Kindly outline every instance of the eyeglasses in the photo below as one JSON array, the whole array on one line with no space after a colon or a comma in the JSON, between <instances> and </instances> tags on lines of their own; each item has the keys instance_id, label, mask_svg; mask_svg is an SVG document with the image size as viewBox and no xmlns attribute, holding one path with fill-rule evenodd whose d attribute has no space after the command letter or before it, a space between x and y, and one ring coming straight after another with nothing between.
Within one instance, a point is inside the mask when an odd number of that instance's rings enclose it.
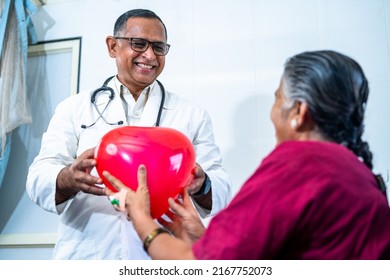
<instances>
[{"instance_id":1,"label":"eyeglasses","mask_svg":"<svg viewBox=\"0 0 390 280\"><path fill-rule=\"evenodd\" d=\"M131 47L133 51L139 52L141 53L146 51L149 47L151 44L154 54L158 56L164 56L168 53L170 46L171 45L161 42L151 42L145 39L139 38L119 37L113 37L116 39L121 39L128 40Z\"/></svg>"}]
</instances>

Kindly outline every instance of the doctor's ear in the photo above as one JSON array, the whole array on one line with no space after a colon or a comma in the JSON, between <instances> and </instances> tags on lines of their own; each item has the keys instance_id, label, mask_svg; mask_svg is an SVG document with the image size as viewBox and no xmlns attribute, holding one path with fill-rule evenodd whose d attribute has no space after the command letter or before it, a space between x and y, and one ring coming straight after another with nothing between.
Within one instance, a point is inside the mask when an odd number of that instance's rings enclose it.
<instances>
[{"instance_id":1,"label":"doctor's ear","mask_svg":"<svg viewBox=\"0 0 390 280\"><path fill-rule=\"evenodd\" d=\"M106 43L108 51L110 57L115 58L116 56L116 51L117 45L118 47L117 40L112 36L107 36L106 41Z\"/></svg>"}]
</instances>

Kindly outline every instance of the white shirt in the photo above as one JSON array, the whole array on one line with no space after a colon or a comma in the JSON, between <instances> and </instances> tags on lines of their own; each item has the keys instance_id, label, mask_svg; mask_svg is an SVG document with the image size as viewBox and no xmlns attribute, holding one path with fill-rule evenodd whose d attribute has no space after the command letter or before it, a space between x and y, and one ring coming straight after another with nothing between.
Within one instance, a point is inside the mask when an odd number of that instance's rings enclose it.
<instances>
[{"instance_id":1,"label":"white shirt","mask_svg":"<svg viewBox=\"0 0 390 280\"><path fill-rule=\"evenodd\" d=\"M116 90L121 93L121 97L123 104L127 121L127 125L135 126L140 122L143 110L147 102L150 89L151 91L151 86L146 87L139 95L136 101L133 96L127 88L119 82L119 81L115 76L114 81Z\"/></svg>"},{"instance_id":2,"label":"white shirt","mask_svg":"<svg viewBox=\"0 0 390 280\"><path fill-rule=\"evenodd\" d=\"M61 169L71 164L75 158L88 149L96 146L99 140L109 131L120 126L107 124L99 115L91 101L91 92L87 91L70 97L59 104L42 139L40 152L30 167L27 182L27 192L32 200L38 205L47 211L61 215L57 241L53 254L53 259L149 259L148 255L144 252L142 243L131 224L121 212L116 211L105 196L96 196L79 192L75 197L60 205L55 206L55 193L57 176ZM212 198L213 202L211 215L215 214L225 207L231 198L231 190L230 181L226 172L222 167L220 150L215 143L212 125L209 115L204 109L185 100L170 92L166 92L160 126L174 128L185 134L193 143L196 155L196 160L208 175L212 183ZM159 85L155 81L150 87L147 100L137 126L151 126L155 124L162 94ZM115 94L113 99L102 115L110 123L126 122L127 118L114 79L107 85L114 89ZM109 99L109 94L98 94L95 104L102 113ZM85 129L81 128L82 125L90 125L96 121L95 125ZM97 176L97 171L93 170L93 174Z\"/></svg>"}]
</instances>

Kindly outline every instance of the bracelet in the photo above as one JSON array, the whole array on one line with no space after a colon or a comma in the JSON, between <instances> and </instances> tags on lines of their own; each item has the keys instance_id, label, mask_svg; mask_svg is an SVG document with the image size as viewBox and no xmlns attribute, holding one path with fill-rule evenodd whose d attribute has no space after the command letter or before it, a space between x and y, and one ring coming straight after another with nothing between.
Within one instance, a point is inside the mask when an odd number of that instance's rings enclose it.
<instances>
[{"instance_id":1,"label":"bracelet","mask_svg":"<svg viewBox=\"0 0 390 280\"><path fill-rule=\"evenodd\" d=\"M161 234L162 233L166 233L170 234L170 233L167 229L163 228L158 228L154 230L149 234L147 236L144 240L143 245L144 250L148 253L148 249L151 243L157 235Z\"/></svg>"}]
</instances>

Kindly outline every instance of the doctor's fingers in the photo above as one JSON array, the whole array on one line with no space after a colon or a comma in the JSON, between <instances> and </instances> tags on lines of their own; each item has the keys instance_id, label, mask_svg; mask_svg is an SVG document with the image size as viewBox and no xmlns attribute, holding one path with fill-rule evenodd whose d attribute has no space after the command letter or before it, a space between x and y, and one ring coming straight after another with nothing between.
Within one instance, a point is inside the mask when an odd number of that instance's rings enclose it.
<instances>
[{"instance_id":1,"label":"doctor's fingers","mask_svg":"<svg viewBox=\"0 0 390 280\"><path fill-rule=\"evenodd\" d=\"M76 158L74 162L72 163L71 167L72 169L84 171L89 173L96 165L96 160L94 159L88 159L82 158L78 157L80 158Z\"/></svg>"},{"instance_id":2,"label":"doctor's fingers","mask_svg":"<svg viewBox=\"0 0 390 280\"><path fill-rule=\"evenodd\" d=\"M94 157L95 152L95 148L91 148L89 149L88 149L78 156L78 158L83 159L93 159Z\"/></svg>"},{"instance_id":3,"label":"doctor's fingers","mask_svg":"<svg viewBox=\"0 0 390 280\"><path fill-rule=\"evenodd\" d=\"M98 186L85 184L80 184L79 187L82 192L100 196L107 195L106 189Z\"/></svg>"},{"instance_id":4,"label":"doctor's fingers","mask_svg":"<svg viewBox=\"0 0 390 280\"><path fill-rule=\"evenodd\" d=\"M74 169L81 170L86 170L84 171L89 172L91 171L93 167L95 167L97 162L96 161L94 158L94 148L87 150L76 158L73 162L70 167Z\"/></svg>"},{"instance_id":5,"label":"doctor's fingers","mask_svg":"<svg viewBox=\"0 0 390 280\"><path fill-rule=\"evenodd\" d=\"M204 170L202 168L199 164L196 164L196 165L192 171L192 178L187 183L186 187L190 195L192 195L198 192L201 188L205 179L206 179Z\"/></svg>"},{"instance_id":6,"label":"doctor's fingers","mask_svg":"<svg viewBox=\"0 0 390 280\"><path fill-rule=\"evenodd\" d=\"M86 185L93 186L97 185L98 184L102 184L102 180L100 177L94 176L89 173L88 173L83 170L72 169L70 173L70 176L72 176L72 180L78 185L80 186L84 184Z\"/></svg>"},{"instance_id":7,"label":"doctor's fingers","mask_svg":"<svg viewBox=\"0 0 390 280\"><path fill-rule=\"evenodd\" d=\"M87 168L91 166L90 165L86 163L78 163L74 162L71 166L67 167L68 172L67 173L67 177L72 181L78 185L83 184L92 185L101 184L103 183L101 178L90 174L90 170L93 168Z\"/></svg>"}]
</instances>

